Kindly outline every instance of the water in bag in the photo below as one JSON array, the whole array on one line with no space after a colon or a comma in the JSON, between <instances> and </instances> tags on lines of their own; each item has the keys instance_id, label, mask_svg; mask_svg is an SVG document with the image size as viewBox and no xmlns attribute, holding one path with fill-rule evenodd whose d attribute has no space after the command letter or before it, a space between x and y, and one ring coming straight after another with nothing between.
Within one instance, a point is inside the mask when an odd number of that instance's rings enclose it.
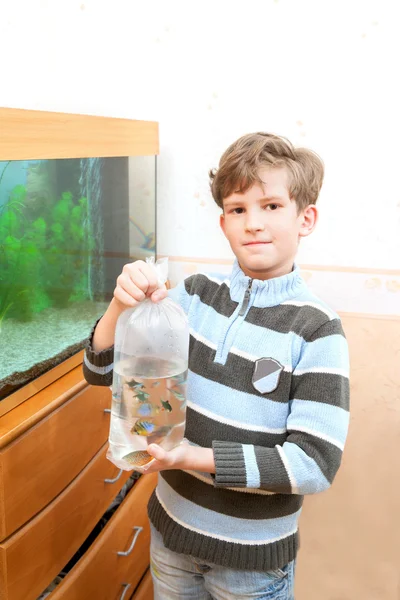
<instances>
[{"instance_id":1,"label":"water in bag","mask_svg":"<svg viewBox=\"0 0 400 600\"><path fill-rule=\"evenodd\" d=\"M189 333L186 316L181 308L170 299L167 298L156 304L148 299L139 304L136 308L126 310L118 319L115 336L111 418L109 440L108 459L121 469L130 470L147 464L153 459L146 451L148 444L155 443L168 450L178 445L184 437L186 410L186 384L188 360Z\"/></svg>"}]
</instances>

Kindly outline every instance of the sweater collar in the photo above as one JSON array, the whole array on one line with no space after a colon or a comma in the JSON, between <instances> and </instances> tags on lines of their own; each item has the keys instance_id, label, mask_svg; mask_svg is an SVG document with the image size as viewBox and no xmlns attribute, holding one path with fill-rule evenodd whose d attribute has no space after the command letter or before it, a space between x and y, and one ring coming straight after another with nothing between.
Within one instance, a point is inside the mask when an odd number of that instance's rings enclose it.
<instances>
[{"instance_id":1,"label":"sweater collar","mask_svg":"<svg viewBox=\"0 0 400 600\"><path fill-rule=\"evenodd\" d=\"M293 269L289 274L267 280L263 280L253 279L251 290L251 305L259 308L276 306L297 296L306 289L306 284L302 278L298 266L296 264ZM230 295L232 300L236 302L242 302L246 290L249 284L250 278L244 274L236 258L233 266L230 278Z\"/></svg>"}]
</instances>

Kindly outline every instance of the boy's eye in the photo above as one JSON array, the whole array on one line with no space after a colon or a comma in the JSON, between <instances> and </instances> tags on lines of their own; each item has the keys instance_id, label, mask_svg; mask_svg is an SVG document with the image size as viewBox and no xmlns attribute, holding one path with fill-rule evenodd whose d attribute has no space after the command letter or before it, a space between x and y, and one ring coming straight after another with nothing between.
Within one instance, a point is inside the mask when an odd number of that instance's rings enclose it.
<instances>
[{"instance_id":1,"label":"boy's eye","mask_svg":"<svg viewBox=\"0 0 400 600\"><path fill-rule=\"evenodd\" d=\"M269 204L264 208L271 210L275 210L279 208L278 204L272 203L273 204Z\"/></svg>"},{"instance_id":2,"label":"boy's eye","mask_svg":"<svg viewBox=\"0 0 400 600\"><path fill-rule=\"evenodd\" d=\"M233 210L232 212L236 214L242 214L242 213L244 209L240 207L238 207L234 209Z\"/></svg>"}]
</instances>

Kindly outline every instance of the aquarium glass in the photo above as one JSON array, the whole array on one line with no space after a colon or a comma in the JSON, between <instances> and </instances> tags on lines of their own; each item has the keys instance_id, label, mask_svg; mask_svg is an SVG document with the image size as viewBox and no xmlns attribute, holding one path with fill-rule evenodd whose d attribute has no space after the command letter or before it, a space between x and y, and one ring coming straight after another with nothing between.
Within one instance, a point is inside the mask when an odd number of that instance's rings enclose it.
<instances>
[{"instance_id":1,"label":"aquarium glass","mask_svg":"<svg viewBox=\"0 0 400 600\"><path fill-rule=\"evenodd\" d=\"M155 256L156 156L144 157L92 158L0 162L0 400L82 349L95 322L103 313L112 297L116 279L126 262Z\"/></svg>"}]
</instances>

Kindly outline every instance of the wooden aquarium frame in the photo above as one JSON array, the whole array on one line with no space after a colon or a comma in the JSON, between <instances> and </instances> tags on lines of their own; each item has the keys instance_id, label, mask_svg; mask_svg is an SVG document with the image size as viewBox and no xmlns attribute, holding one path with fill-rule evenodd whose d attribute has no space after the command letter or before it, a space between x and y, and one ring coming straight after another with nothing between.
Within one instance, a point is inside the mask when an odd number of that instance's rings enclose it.
<instances>
[{"instance_id":1,"label":"wooden aquarium frame","mask_svg":"<svg viewBox=\"0 0 400 600\"><path fill-rule=\"evenodd\" d=\"M97 116L51 112L0 107L0 161L9 161L47 159L146 156L154 156L159 154L159 135L157 122ZM35 413L35 397L40 397L41 415L48 395L48 403L54 403L54 381L60 382L63 396L66 392L69 384L68 374L81 367L84 352L80 351L9 395L0 401L0 417L30 398ZM74 386L83 387L85 383L84 379L75 374ZM2 429L0 421L0 435Z\"/></svg>"},{"instance_id":2,"label":"wooden aquarium frame","mask_svg":"<svg viewBox=\"0 0 400 600\"><path fill-rule=\"evenodd\" d=\"M36 111L8 108L0 108L0 161L19 160L74 158L107 157L146 155L157 155L159 151L158 123L154 122L53 112Z\"/></svg>"}]
</instances>

